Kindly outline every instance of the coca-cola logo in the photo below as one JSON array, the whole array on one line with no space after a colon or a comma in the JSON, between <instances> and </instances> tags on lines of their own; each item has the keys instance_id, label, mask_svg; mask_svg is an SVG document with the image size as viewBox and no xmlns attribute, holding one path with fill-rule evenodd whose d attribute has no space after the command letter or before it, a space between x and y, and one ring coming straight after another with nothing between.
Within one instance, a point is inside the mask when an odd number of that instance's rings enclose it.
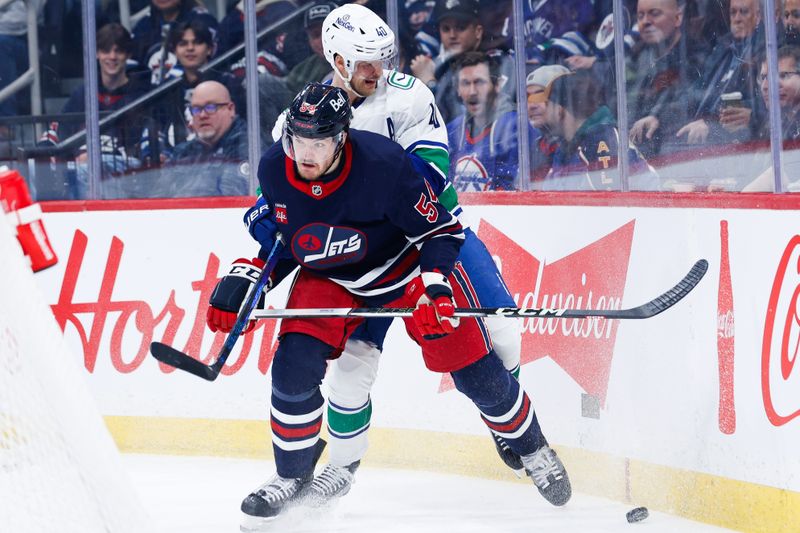
<instances>
[{"instance_id":1,"label":"coca-cola logo","mask_svg":"<svg viewBox=\"0 0 800 533\"><path fill-rule=\"evenodd\" d=\"M794 372L794 368L800 346L800 235L796 235L790 241L785 249L778 266L769 299L765 322L762 346L762 366L761 370L762 394L766 414L770 422L775 426L782 426L800 415L800 410L797 406L800 402L800 372Z\"/></svg>"},{"instance_id":2,"label":"coca-cola logo","mask_svg":"<svg viewBox=\"0 0 800 533\"><path fill-rule=\"evenodd\" d=\"M631 221L601 238L566 256L551 263L543 262L500 231L484 220L480 223L479 235L499 263L504 278L517 305L525 307L620 309L626 281L635 221ZM545 357L550 357L589 394L596 397L603 406L606 398L611 364L619 321L595 317L584 319L555 319L533 318L523 319L521 366ZM452 388L446 379L440 389Z\"/></svg>"},{"instance_id":3,"label":"coca-cola logo","mask_svg":"<svg viewBox=\"0 0 800 533\"><path fill-rule=\"evenodd\" d=\"M57 303L51 307L59 326L66 332L68 323L78 336L82 345L85 367L90 373L94 372L100 354L109 354L111 365L119 373L129 373L138 369L148 358L149 344L155 340L172 346L208 364L219 352L225 340L224 333L212 334L206 327L204 320L209 299L218 279L220 263L217 256L210 253L201 279L189 282L192 291L196 292L196 306L189 315L186 324L187 310L178 303L175 289L171 290L162 307L157 312L144 300L115 300L114 293L124 249L124 243L116 236L112 239L102 277L97 288L97 297L92 301L75 301L76 287L80 281L82 289L92 283L92 279L82 279L83 262L89 241L86 235L78 230L74 235ZM266 374L275 351L275 321L258 321L254 330L244 336L222 370L222 374L231 375L240 370L252 352L256 332L262 332L261 343L256 352L258 358L257 365L259 372ZM214 335L214 340L205 354L200 353L203 339L206 334ZM131 337L139 341L135 352L123 352L123 336L127 347ZM103 341L107 325L112 328L108 345ZM174 371L172 367L158 362L161 371L166 373ZM176 338L187 338L182 347L177 343ZM133 280L121 280L121 283L133 284ZM156 337L156 330L163 331L160 337ZM153 365L156 359L149 358Z\"/></svg>"},{"instance_id":4,"label":"coca-cola logo","mask_svg":"<svg viewBox=\"0 0 800 533\"><path fill-rule=\"evenodd\" d=\"M735 328L733 311L729 311L719 314L717 320L717 333L719 338L734 338L735 334Z\"/></svg>"}]
</instances>

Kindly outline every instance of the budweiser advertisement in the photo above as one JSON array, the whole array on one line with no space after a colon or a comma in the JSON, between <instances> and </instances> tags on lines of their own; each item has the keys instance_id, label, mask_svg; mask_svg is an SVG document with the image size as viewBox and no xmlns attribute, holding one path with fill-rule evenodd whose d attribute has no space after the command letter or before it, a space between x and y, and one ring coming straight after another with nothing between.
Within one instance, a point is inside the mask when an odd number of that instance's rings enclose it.
<instances>
[{"instance_id":1,"label":"budweiser advertisement","mask_svg":"<svg viewBox=\"0 0 800 533\"><path fill-rule=\"evenodd\" d=\"M489 248L517 304L526 307L621 309L642 304L672 287L698 258L709 259L707 276L687 298L660 315L645 320L565 319L522 319L521 377L549 439L556 443L800 491L800 476L787 482L784 473L795 454L786 443L800 440L800 370L795 369L800 335L800 236L794 235L800 218L794 211L542 206L476 206L469 209L475 231ZM189 417L223 419L262 419L266 418L271 362L277 343L277 323L265 319L238 343L217 381L212 384L157 363L146 351L151 340L164 342L209 363L225 338L204 327L205 308L217 278L232 260L258 252L241 224L242 209L131 210L44 213L53 250L62 261L37 275L68 341L80 357L90 384L106 415ZM486 431L469 403L453 387L448 377L426 371L418 351L399 321L389 331L373 398L373 426L483 435ZM288 288L283 284L270 293L266 305L282 308Z\"/></svg>"}]
</instances>

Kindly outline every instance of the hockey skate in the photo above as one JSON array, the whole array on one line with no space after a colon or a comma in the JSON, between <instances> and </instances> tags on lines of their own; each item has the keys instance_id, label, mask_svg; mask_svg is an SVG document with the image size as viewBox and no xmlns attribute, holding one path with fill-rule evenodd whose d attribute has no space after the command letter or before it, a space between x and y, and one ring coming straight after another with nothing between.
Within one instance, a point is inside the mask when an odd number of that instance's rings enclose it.
<instances>
[{"instance_id":1,"label":"hockey skate","mask_svg":"<svg viewBox=\"0 0 800 533\"><path fill-rule=\"evenodd\" d=\"M309 486L312 480L311 476L304 478L283 478L276 474L272 478L246 497L241 504L241 509L244 514L240 528L241 532L254 532L261 531L263 526L273 520L284 510L300 503L304 489Z\"/></svg>"},{"instance_id":2,"label":"hockey skate","mask_svg":"<svg viewBox=\"0 0 800 533\"><path fill-rule=\"evenodd\" d=\"M510 448L503 438L490 430L497 452L501 459L507 466L513 470L517 477L522 478L525 470L520 456Z\"/></svg>"},{"instance_id":3,"label":"hockey skate","mask_svg":"<svg viewBox=\"0 0 800 533\"><path fill-rule=\"evenodd\" d=\"M354 474L360 465L360 461L356 461L345 467L342 467L331 464L326 465L322 472L316 476L306 490L303 499L303 503L312 507L320 507L328 504L348 493L354 483Z\"/></svg>"},{"instance_id":4,"label":"hockey skate","mask_svg":"<svg viewBox=\"0 0 800 533\"><path fill-rule=\"evenodd\" d=\"M313 479L313 469L320 457L327 443L324 439L320 438L315 445L313 461L311 471L305 476L301 478L284 478L276 474L265 483L246 497L241 504L241 510L243 514L240 531L245 532L255 532L262 531L263 526L274 520L280 513L289 508L301 504L305 497L306 489L310 486Z\"/></svg>"},{"instance_id":5,"label":"hockey skate","mask_svg":"<svg viewBox=\"0 0 800 533\"><path fill-rule=\"evenodd\" d=\"M552 504L556 506L563 506L568 502L571 496L571 485L564 466L554 450L546 445L531 454L520 456L525 469L542 496Z\"/></svg>"}]
</instances>

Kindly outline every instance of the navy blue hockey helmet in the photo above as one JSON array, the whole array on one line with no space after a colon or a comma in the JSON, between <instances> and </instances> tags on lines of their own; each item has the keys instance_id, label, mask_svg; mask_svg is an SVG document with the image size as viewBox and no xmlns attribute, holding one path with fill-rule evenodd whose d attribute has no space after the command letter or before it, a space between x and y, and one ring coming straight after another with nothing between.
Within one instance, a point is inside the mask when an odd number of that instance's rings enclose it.
<instances>
[{"instance_id":1,"label":"navy blue hockey helmet","mask_svg":"<svg viewBox=\"0 0 800 533\"><path fill-rule=\"evenodd\" d=\"M283 130L282 141L284 152L293 160L297 161L299 156L306 162L320 162L329 158L335 159L343 147L352 115L351 108L347 94L342 89L329 85L310 83L295 97L286 114ZM300 139L313 139L316 141L311 145ZM303 146L301 151L298 145Z\"/></svg>"},{"instance_id":2,"label":"navy blue hockey helmet","mask_svg":"<svg viewBox=\"0 0 800 533\"><path fill-rule=\"evenodd\" d=\"M295 135L308 138L318 138L333 137L348 129L352 115L351 108L348 97L344 90L334 86L317 83L309 83L294 99L287 112L285 126L289 135Z\"/></svg>"}]
</instances>

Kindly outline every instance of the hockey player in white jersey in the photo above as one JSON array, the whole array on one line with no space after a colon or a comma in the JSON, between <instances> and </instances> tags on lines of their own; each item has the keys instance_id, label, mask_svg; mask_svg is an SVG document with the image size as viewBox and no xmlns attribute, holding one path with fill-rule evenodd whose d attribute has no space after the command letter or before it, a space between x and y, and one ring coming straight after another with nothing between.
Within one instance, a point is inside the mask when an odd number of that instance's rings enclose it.
<instances>
[{"instance_id":1,"label":"hockey player in white jersey","mask_svg":"<svg viewBox=\"0 0 800 533\"><path fill-rule=\"evenodd\" d=\"M335 72L332 84L347 91L353 110L352 128L379 133L399 143L410 156L415 168L433 187L441 203L467 226L455 191L448 178L449 158L446 129L431 91L414 77L390 69L395 56L395 37L389 26L369 9L357 4L347 4L332 11L323 22L322 35L324 53ZM329 390L327 420L330 439L330 462L311 484L308 498L312 503L321 504L346 494L354 481L354 474L368 447L367 435L372 409L370 390L375 380L384 338L392 318L368 319L348 341L342 355L331 363L327 376ZM466 230L467 239L458 260L470 271L475 272L482 285L475 287L477 296L474 306L515 306L490 254L471 230ZM521 337L518 320L502 318L485 319L494 348L506 368L516 377L519 371ZM493 433L498 452L505 463L517 472L532 470L532 465L527 465L507 447L501 435ZM280 116L272 132L275 141L282 136L284 117Z\"/></svg>"}]
</instances>

